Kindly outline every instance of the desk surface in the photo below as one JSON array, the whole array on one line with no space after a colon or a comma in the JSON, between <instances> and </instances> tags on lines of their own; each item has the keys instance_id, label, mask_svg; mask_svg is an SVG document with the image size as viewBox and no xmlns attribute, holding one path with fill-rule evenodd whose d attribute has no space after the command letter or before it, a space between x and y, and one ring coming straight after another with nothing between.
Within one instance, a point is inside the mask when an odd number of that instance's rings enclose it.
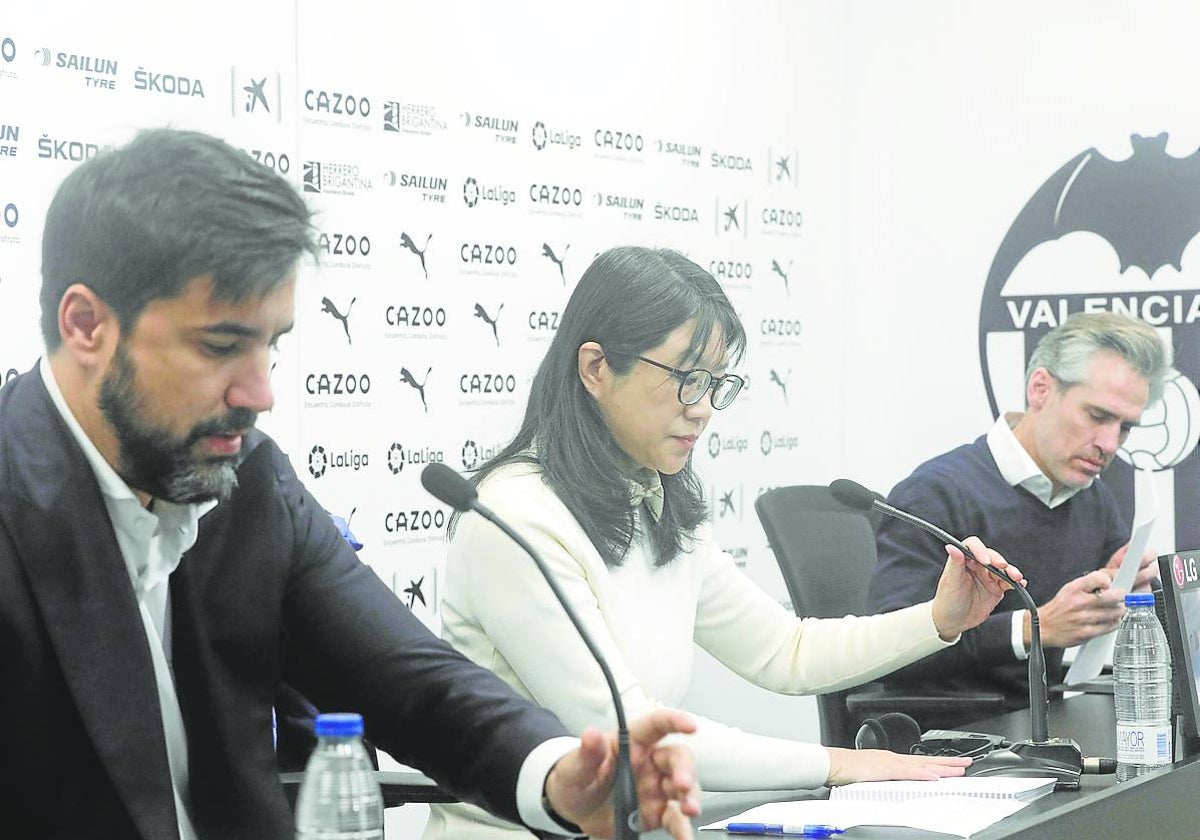
<instances>
[{"instance_id":1,"label":"desk surface","mask_svg":"<svg viewBox=\"0 0 1200 840\"><path fill-rule=\"evenodd\" d=\"M1078 791L1060 791L1037 800L1014 815L973 836L972 840L1127 840L1140 834L1161 838L1200 838L1200 809L1196 805L1196 793L1200 788L1200 756L1195 756L1157 772L1117 785L1114 775L1084 776ZM1111 695L1091 694L1056 700L1050 706L1049 735L1077 740L1086 756L1115 756L1115 716ZM1030 733L1028 710L985 719L962 727L966 730L998 734L1014 740L1027 739ZM947 835L885 826L857 826L844 833L845 840L946 840ZM700 840L710 840L725 836L703 832Z\"/></svg>"}]
</instances>

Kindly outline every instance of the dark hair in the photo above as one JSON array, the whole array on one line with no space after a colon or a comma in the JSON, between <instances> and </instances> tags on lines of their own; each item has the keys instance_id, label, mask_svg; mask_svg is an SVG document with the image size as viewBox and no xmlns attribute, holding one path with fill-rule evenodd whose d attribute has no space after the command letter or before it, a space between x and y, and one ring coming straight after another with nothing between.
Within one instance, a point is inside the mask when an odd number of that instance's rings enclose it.
<instances>
[{"instance_id":1,"label":"dark hair","mask_svg":"<svg viewBox=\"0 0 1200 840\"><path fill-rule=\"evenodd\" d=\"M677 252L624 245L604 252L586 269L563 312L558 329L534 378L523 423L515 438L471 478L476 485L506 462L533 461L540 465L543 478L573 514L608 566L620 566L634 537L635 521L628 490L628 459L612 436L599 409L578 376L578 348L591 340L602 345L608 363L618 375L626 373L636 362L635 357L662 343L678 327L694 320L696 329L679 365L686 367L700 359L715 329L719 331L733 363L743 355L746 341L744 329L728 298L712 275ZM707 505L690 460L678 474L661 476L665 497L664 513L656 523L646 517L659 566L668 563L680 553L686 534L707 519Z\"/></svg>"},{"instance_id":2,"label":"dark hair","mask_svg":"<svg viewBox=\"0 0 1200 840\"><path fill-rule=\"evenodd\" d=\"M190 279L211 273L217 299L236 302L247 297L265 295L288 275L303 252L315 253L308 207L289 181L222 140L198 132L157 129L143 132L122 148L104 151L76 168L61 184L47 212L42 246L41 328L48 351L56 350L61 342L57 322L58 306L67 287L79 282L89 287L113 310L123 328L129 328L150 301L178 296Z\"/></svg>"}]
</instances>

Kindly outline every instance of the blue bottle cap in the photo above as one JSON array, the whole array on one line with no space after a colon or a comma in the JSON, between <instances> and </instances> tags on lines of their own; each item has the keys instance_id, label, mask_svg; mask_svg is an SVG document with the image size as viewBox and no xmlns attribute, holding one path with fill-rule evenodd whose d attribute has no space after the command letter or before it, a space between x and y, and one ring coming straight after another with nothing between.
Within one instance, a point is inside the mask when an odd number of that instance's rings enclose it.
<instances>
[{"instance_id":1,"label":"blue bottle cap","mask_svg":"<svg viewBox=\"0 0 1200 840\"><path fill-rule=\"evenodd\" d=\"M363 721L361 715L354 713L327 713L317 715L314 727L315 734L319 737L331 736L336 737L361 736L363 732Z\"/></svg>"},{"instance_id":2,"label":"blue bottle cap","mask_svg":"<svg viewBox=\"0 0 1200 840\"><path fill-rule=\"evenodd\" d=\"M1155 603L1155 599L1153 593L1130 593L1125 595L1124 602L1126 607L1145 606L1153 607Z\"/></svg>"}]
</instances>

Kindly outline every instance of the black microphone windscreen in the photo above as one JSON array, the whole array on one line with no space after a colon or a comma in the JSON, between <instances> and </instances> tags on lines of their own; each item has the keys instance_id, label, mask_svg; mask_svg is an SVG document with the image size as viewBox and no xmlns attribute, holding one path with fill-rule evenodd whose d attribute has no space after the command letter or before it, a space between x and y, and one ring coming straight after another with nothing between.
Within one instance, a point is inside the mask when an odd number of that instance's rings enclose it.
<instances>
[{"instance_id":1,"label":"black microphone windscreen","mask_svg":"<svg viewBox=\"0 0 1200 840\"><path fill-rule=\"evenodd\" d=\"M852 508L865 511L870 510L876 497L871 491L856 482L846 479L836 479L829 486L831 493L836 500L845 505Z\"/></svg>"},{"instance_id":2,"label":"black microphone windscreen","mask_svg":"<svg viewBox=\"0 0 1200 840\"><path fill-rule=\"evenodd\" d=\"M441 463L434 462L427 465L421 473L421 482L425 489L440 501L462 512L470 510L478 495L476 489L464 478L452 469Z\"/></svg>"}]
</instances>

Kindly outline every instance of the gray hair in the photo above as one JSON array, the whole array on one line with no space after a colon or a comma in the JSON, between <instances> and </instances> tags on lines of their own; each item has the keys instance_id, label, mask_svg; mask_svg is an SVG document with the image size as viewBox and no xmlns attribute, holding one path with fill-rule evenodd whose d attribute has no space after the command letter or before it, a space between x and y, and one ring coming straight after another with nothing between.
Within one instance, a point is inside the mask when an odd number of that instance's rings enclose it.
<instances>
[{"instance_id":1,"label":"gray hair","mask_svg":"<svg viewBox=\"0 0 1200 840\"><path fill-rule=\"evenodd\" d=\"M1044 368L1067 388L1086 380L1091 361L1096 351L1107 350L1117 353L1148 381L1150 405L1161 397L1165 377L1173 365L1173 350L1163 341L1155 329L1140 319L1116 312L1088 312L1073 314L1060 325L1044 335L1033 352L1026 371L1026 385L1036 368Z\"/></svg>"}]
</instances>

